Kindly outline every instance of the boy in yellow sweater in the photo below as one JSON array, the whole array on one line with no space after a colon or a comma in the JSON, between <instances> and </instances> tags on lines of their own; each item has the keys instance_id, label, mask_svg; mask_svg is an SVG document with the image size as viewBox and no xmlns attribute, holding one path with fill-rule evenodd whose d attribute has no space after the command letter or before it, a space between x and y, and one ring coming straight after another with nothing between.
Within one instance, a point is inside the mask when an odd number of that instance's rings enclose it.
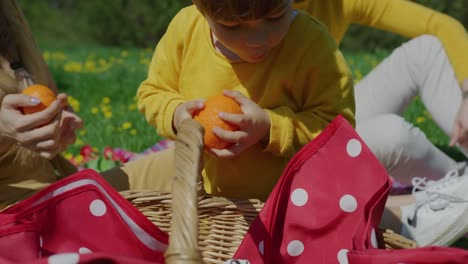
<instances>
[{"instance_id":1,"label":"boy in yellow sweater","mask_svg":"<svg viewBox=\"0 0 468 264\"><path fill-rule=\"evenodd\" d=\"M304 10L325 24L338 43L342 40L350 24L355 23L399 34L413 39L398 48L386 59L358 83L355 90L356 110L356 130L393 177L401 181L414 184L416 191L413 196L390 197L389 202L397 205L393 211L402 221L403 234L413 238L419 245L448 245L468 231L468 174L464 173L465 164L459 164L431 143L421 130L404 120L401 114L413 97L419 96L437 124L451 139L450 145L458 142L466 156L468 144L468 36L462 24L450 17L410 1L402 0L295 0L295 7ZM413 220L416 216L418 221Z\"/></svg>"},{"instance_id":2,"label":"boy in yellow sweater","mask_svg":"<svg viewBox=\"0 0 468 264\"><path fill-rule=\"evenodd\" d=\"M211 0L194 0L194 5L183 9L174 17L165 34L158 44L148 72L148 76L138 89L138 103L148 122L157 128L158 134L174 140L180 121L192 117L195 110L203 109L203 98L222 93L236 100L241 106L244 114L239 116L225 115L224 119L240 125L242 131L231 133L214 129L216 134L237 143L232 149L213 150L214 154L205 154L203 174L206 192L229 197L266 199L273 188L290 158L303 146L317 135L339 114L343 115L350 123L354 124L354 103L353 86L349 70L333 39L324 26L302 11L292 10L292 0L215 1Z\"/></svg>"}]
</instances>

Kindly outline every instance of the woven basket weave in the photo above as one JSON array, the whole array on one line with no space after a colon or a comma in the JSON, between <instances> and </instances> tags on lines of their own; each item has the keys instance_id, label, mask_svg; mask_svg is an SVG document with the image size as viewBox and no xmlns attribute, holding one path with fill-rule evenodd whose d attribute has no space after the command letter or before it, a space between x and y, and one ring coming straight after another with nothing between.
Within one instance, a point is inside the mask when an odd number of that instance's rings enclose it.
<instances>
[{"instance_id":1,"label":"woven basket weave","mask_svg":"<svg viewBox=\"0 0 468 264\"><path fill-rule=\"evenodd\" d=\"M248 229L250 225L263 207L264 203L256 199L243 200L212 196L205 193L202 187L201 178L203 147L203 129L195 120L187 119L182 125L178 133L175 149L176 172L172 184L172 194L150 191L127 191L120 193L135 206L151 221L163 230L170 232L169 247L165 255L167 263L222 263L232 258ZM416 243L389 230L379 230L378 237L381 248L391 249L414 248Z\"/></svg>"}]
</instances>

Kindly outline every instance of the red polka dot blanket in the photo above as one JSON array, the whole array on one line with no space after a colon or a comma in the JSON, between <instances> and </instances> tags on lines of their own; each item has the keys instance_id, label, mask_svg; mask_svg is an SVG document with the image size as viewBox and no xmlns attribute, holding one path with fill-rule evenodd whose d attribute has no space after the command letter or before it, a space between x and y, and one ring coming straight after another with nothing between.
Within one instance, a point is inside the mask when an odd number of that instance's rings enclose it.
<instances>
[{"instance_id":1,"label":"red polka dot blanket","mask_svg":"<svg viewBox=\"0 0 468 264\"><path fill-rule=\"evenodd\" d=\"M84 170L50 186L33 196L3 211L0 215L0 264L7 263L62 263L66 264L83 263L102 263L93 261L108 259L112 263L159 263L163 263L163 253L167 247L168 239L167 234L152 224L143 214L116 191L98 174L91 170Z\"/></svg>"},{"instance_id":2,"label":"red polka dot blanket","mask_svg":"<svg viewBox=\"0 0 468 264\"><path fill-rule=\"evenodd\" d=\"M454 248L432 247L402 250L379 250L376 232L390 187L390 182L386 172L351 126L342 117L338 117L320 135L298 152L290 162L259 215L253 223L233 259L225 263L285 263L362 264L419 263L423 264L442 263L468 263L468 251ZM54 264L99 263L164 263L163 253L167 247L168 235L154 225L95 172L91 170L84 170L50 186L32 197L5 210L0 213L0 264L25 263L35 264L44 263Z\"/></svg>"},{"instance_id":3,"label":"red polka dot blanket","mask_svg":"<svg viewBox=\"0 0 468 264\"><path fill-rule=\"evenodd\" d=\"M349 123L339 115L321 134L299 151L289 163L279 181L270 195L258 217L253 223L234 257L237 262L231 263L298 263L375 264L406 263L468 263L468 251L454 248L432 247L402 250L380 250L376 233L391 186L391 182L384 168Z\"/></svg>"}]
</instances>

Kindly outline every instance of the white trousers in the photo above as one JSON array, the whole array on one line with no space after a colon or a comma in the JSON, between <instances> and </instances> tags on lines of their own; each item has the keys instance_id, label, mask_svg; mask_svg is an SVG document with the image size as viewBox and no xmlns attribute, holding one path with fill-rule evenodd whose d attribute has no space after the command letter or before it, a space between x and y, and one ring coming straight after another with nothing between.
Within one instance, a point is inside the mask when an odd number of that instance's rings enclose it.
<instances>
[{"instance_id":1,"label":"white trousers","mask_svg":"<svg viewBox=\"0 0 468 264\"><path fill-rule=\"evenodd\" d=\"M432 144L421 130L404 120L402 113L415 96L419 96L435 122L449 136L462 100L461 89L451 64L440 41L434 36L425 35L413 39L394 50L390 56L383 61L357 84L355 90L357 131L369 147L385 167L391 176L404 183L410 183L412 176L425 177L435 179L442 177L449 170L455 168L456 162Z\"/></svg>"}]
</instances>

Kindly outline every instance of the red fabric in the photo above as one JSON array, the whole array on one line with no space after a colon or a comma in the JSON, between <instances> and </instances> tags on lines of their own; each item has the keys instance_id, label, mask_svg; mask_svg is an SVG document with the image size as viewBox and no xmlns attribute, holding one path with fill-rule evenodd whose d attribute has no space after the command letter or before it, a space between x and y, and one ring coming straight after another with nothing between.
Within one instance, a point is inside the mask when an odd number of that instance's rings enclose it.
<instances>
[{"instance_id":1,"label":"red fabric","mask_svg":"<svg viewBox=\"0 0 468 264\"><path fill-rule=\"evenodd\" d=\"M389 251L375 249L379 247L376 235L376 230L380 222L386 200L392 184L384 168L346 120L339 116L315 139L298 152L289 163L283 174L258 217L253 223L233 259L247 260L251 263L338 263L342 264L401 263L415 252L420 258L419 263L433 263L420 256L427 254L433 255L441 261L449 254L446 248L422 248L415 251L399 250ZM452 263L466 263L466 250L455 251L449 250L456 255L450 258L457 261ZM387 254L390 256L387 262L381 261ZM348 252L352 252L352 257L348 258Z\"/></svg>"},{"instance_id":2,"label":"red fabric","mask_svg":"<svg viewBox=\"0 0 468 264\"><path fill-rule=\"evenodd\" d=\"M379 264L402 263L422 264L445 263L468 263L468 251L454 248L430 247L407 250L379 250L375 232L379 223L391 183L384 169L346 120L339 116L315 139L303 148L290 162L259 215L253 223L234 257L238 259L248 260L251 264L264 263L298 263ZM94 171L84 170L52 185L30 198L0 213L0 264L25 263L29 264L124 263L146 264L153 263L164 263L163 254L168 242L167 234L156 227Z\"/></svg>"},{"instance_id":3,"label":"red fabric","mask_svg":"<svg viewBox=\"0 0 468 264\"><path fill-rule=\"evenodd\" d=\"M127 263L124 259L133 259L142 262L163 263L163 252L167 248L168 238L166 234L151 223L148 219L117 192L100 176L92 170L85 170L58 182L48 187L32 197L5 210L0 215L0 255L3 259L0 263L32 262L49 257L61 259L53 254L72 253L65 256L78 257L79 261L69 263L87 263L88 260L105 258L106 254L117 263Z\"/></svg>"},{"instance_id":4,"label":"red fabric","mask_svg":"<svg viewBox=\"0 0 468 264\"><path fill-rule=\"evenodd\" d=\"M377 250L355 251L348 252L348 262L339 263L341 264L345 263L354 264L354 263L361 264L361 263L368 264L444 264L464 264L468 263L468 250L446 247L422 247L422 248L399 250Z\"/></svg>"}]
</instances>

